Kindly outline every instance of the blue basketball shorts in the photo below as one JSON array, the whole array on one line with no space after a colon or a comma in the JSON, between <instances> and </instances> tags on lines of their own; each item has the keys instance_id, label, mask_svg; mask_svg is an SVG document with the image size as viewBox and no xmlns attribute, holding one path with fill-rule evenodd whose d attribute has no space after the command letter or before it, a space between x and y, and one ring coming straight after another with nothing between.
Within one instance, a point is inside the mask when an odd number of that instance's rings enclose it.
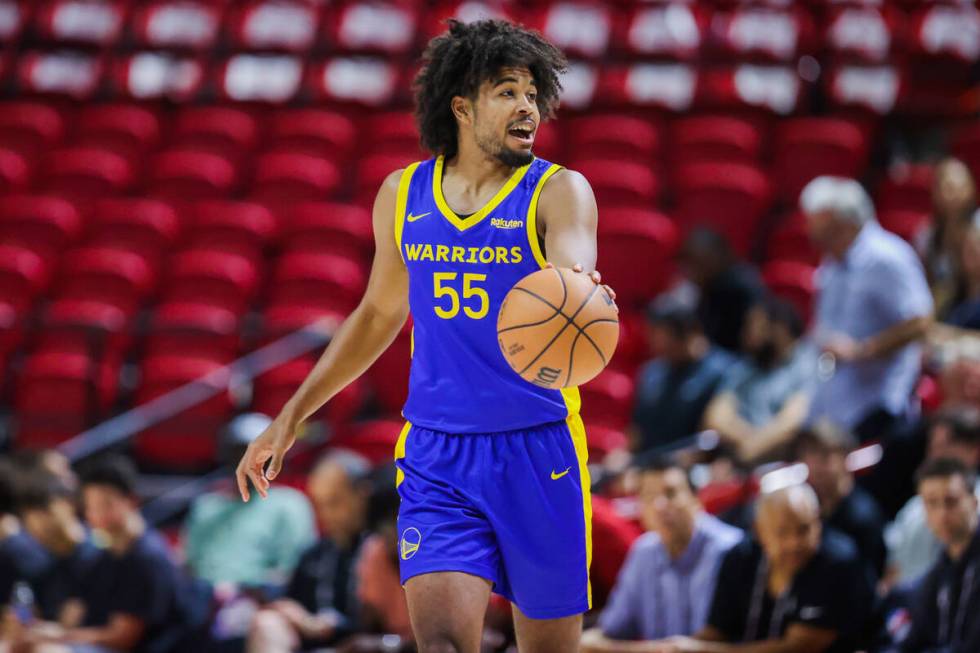
<instances>
[{"instance_id":1,"label":"blue basketball shorts","mask_svg":"<svg viewBox=\"0 0 980 653\"><path fill-rule=\"evenodd\" d=\"M485 578L493 583L493 590L515 604L526 616L536 619L552 619L584 613L592 606L588 567L591 561L591 504L585 432L579 415L524 430L493 433L456 435L406 424L396 445L397 484L401 501L398 520L401 583L425 573L457 571Z\"/></svg>"}]
</instances>

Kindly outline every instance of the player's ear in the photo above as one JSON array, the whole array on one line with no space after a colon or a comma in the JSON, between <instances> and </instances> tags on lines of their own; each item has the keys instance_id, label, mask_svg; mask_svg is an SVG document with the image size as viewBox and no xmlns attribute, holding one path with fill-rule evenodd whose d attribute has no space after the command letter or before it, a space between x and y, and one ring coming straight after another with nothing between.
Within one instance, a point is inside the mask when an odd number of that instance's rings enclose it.
<instances>
[{"instance_id":1,"label":"player's ear","mask_svg":"<svg viewBox=\"0 0 980 653\"><path fill-rule=\"evenodd\" d=\"M456 118L460 123L470 125L473 121L473 110L472 101L467 98L460 96L454 96L451 101L451 108Z\"/></svg>"}]
</instances>

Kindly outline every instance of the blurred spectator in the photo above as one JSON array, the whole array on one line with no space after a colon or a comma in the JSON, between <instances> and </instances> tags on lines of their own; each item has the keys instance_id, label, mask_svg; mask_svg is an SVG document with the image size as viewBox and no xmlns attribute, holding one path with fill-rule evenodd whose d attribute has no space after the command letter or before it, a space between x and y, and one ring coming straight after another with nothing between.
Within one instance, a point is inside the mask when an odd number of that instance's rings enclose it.
<instances>
[{"instance_id":1,"label":"blurred spectator","mask_svg":"<svg viewBox=\"0 0 980 653\"><path fill-rule=\"evenodd\" d=\"M812 350L798 341L803 333L803 324L795 308L787 302L774 298L765 298L748 311L742 338L746 358L731 368L706 409L704 428L716 430L724 442L734 447L739 458L745 461L758 461L785 454L789 444L807 416L815 362Z\"/></svg>"},{"instance_id":2,"label":"blurred spectator","mask_svg":"<svg viewBox=\"0 0 980 653\"><path fill-rule=\"evenodd\" d=\"M916 237L916 247L924 264L925 269L935 300L938 315L945 316L957 290L957 278L960 273L960 260L964 229L976 205L976 190L974 181L968 167L961 161L948 157L937 165L934 172L932 197L933 203L932 223Z\"/></svg>"},{"instance_id":3,"label":"blurred spectator","mask_svg":"<svg viewBox=\"0 0 980 653\"><path fill-rule=\"evenodd\" d=\"M960 272L955 293L950 302L950 308L943 321L955 328L980 330L980 211L977 211L959 232L961 236L961 259Z\"/></svg>"},{"instance_id":4,"label":"blurred spectator","mask_svg":"<svg viewBox=\"0 0 980 653\"><path fill-rule=\"evenodd\" d=\"M194 574L213 583L232 583L244 586L282 585L298 562L300 555L316 541L313 510L304 493L288 487L276 486L270 489L267 499L242 502L231 476L217 488L194 499L184 530L184 545L187 564ZM219 441L219 459L222 464L234 468L245 452L249 443L261 434L272 420L257 412L236 417L224 430Z\"/></svg>"},{"instance_id":5,"label":"blurred spectator","mask_svg":"<svg viewBox=\"0 0 980 653\"><path fill-rule=\"evenodd\" d=\"M890 581L898 583L911 581L919 578L934 564L941 551L941 544L927 527L926 510L920 494L908 501L885 531L888 554L888 574ZM960 461L971 470L976 470L980 462L980 414L974 409L962 409L948 408L937 414L928 428L928 440L927 459L952 458ZM980 499L980 483L975 488L975 492Z\"/></svg>"},{"instance_id":6,"label":"blurred spectator","mask_svg":"<svg viewBox=\"0 0 980 653\"><path fill-rule=\"evenodd\" d=\"M25 479L8 459L0 457L0 608L8 604L14 586L17 581L35 582L50 565L50 559L38 542L25 532L17 515L16 502Z\"/></svg>"},{"instance_id":7,"label":"blurred spectator","mask_svg":"<svg viewBox=\"0 0 980 653\"><path fill-rule=\"evenodd\" d=\"M639 496L642 521L648 532L635 542L621 571L608 603L599 618L598 629L587 631L583 636L583 651L595 653L639 650L635 643L617 640L650 640L697 633L705 624L719 566L725 553L742 539L742 531L726 524L702 510L685 470L679 465L668 460L658 459L649 463L640 471Z\"/></svg>"},{"instance_id":8,"label":"blurred spectator","mask_svg":"<svg viewBox=\"0 0 980 653\"><path fill-rule=\"evenodd\" d=\"M370 491L368 477L371 469L367 460L353 452L337 450L329 453L318 463L310 475L308 487L324 536L302 555L289 583L284 598L270 604L256 615L249 635L248 650L257 653L271 653L332 645L353 630L358 616L354 567L365 536L367 502Z\"/></svg>"},{"instance_id":9,"label":"blurred spectator","mask_svg":"<svg viewBox=\"0 0 980 653\"><path fill-rule=\"evenodd\" d=\"M726 371L735 359L723 351L713 347L703 333L695 313L672 296L665 296L653 302L649 311L650 337L657 357L644 365L638 373L631 433L634 451L641 452L665 445L693 434L699 430L704 410Z\"/></svg>"},{"instance_id":10,"label":"blurred spectator","mask_svg":"<svg viewBox=\"0 0 980 653\"><path fill-rule=\"evenodd\" d=\"M825 420L821 420L799 434L796 445L796 459L807 465L809 483L814 489L820 502L821 516L824 526L835 530L851 538L863 560L870 563L876 577L881 578L885 565L886 549L884 539L885 519L874 498L855 484L854 476L847 466L847 456L859 446L851 434Z\"/></svg>"},{"instance_id":11,"label":"blurred spectator","mask_svg":"<svg viewBox=\"0 0 980 653\"><path fill-rule=\"evenodd\" d=\"M974 653L980 650L980 580L980 533L978 529L978 501L973 491L977 481L975 471L956 459L941 458L929 461L920 469L917 477L919 492L925 506L929 528L942 544L942 555L924 578L913 602L911 631L900 649L909 653Z\"/></svg>"},{"instance_id":12,"label":"blurred spectator","mask_svg":"<svg viewBox=\"0 0 980 653\"><path fill-rule=\"evenodd\" d=\"M724 236L707 229L700 228L692 231L682 246L680 262L685 274L700 290L697 312L705 334L711 342L731 352L738 352L741 346L742 331L746 314L764 293L764 287L756 270L751 266L737 260Z\"/></svg>"},{"instance_id":13,"label":"blurred spectator","mask_svg":"<svg viewBox=\"0 0 980 653\"><path fill-rule=\"evenodd\" d=\"M821 533L818 498L808 485L795 485L762 495L758 503L755 525L759 541L745 540L726 555L720 571L707 626L693 638L675 638L665 641L659 651L721 653L732 651L786 651L815 653L856 651L866 630L873 594L872 584L851 543L830 533ZM718 642L744 644L739 646L729 646ZM751 642L759 642L757 647L744 646Z\"/></svg>"},{"instance_id":14,"label":"blurred spectator","mask_svg":"<svg viewBox=\"0 0 980 653\"><path fill-rule=\"evenodd\" d=\"M818 294L815 317L815 339L823 351L820 376L811 407L811 417L825 416L853 431L863 440L889 435L912 410L911 397L920 372L920 348L917 342L925 334L931 319L932 301L921 264L913 249L901 238L882 229L877 223L872 202L860 184L854 180L824 176L811 181L801 194L800 203L806 216L811 239L826 256L818 272Z\"/></svg>"},{"instance_id":15,"label":"blurred spectator","mask_svg":"<svg viewBox=\"0 0 980 653\"><path fill-rule=\"evenodd\" d=\"M391 465L377 472L374 492L371 497L369 513L370 533L364 543L361 555L356 565L357 595L362 607L362 626L370 632L389 636L388 646L393 647L392 638L408 644L413 641L406 597L401 585L399 573L400 545L397 521L399 498L395 481L395 467ZM379 646L378 651L393 650Z\"/></svg>"},{"instance_id":16,"label":"blurred spectator","mask_svg":"<svg viewBox=\"0 0 980 653\"><path fill-rule=\"evenodd\" d=\"M68 457L56 449L24 449L13 452L11 459L17 470L27 471L31 474L47 474L57 479L68 492L75 493L78 489L78 478Z\"/></svg>"},{"instance_id":17,"label":"blurred spectator","mask_svg":"<svg viewBox=\"0 0 980 653\"><path fill-rule=\"evenodd\" d=\"M89 603L98 601L100 578L96 575L102 558L107 555L93 543L77 512L76 498L56 477L35 473L24 484L18 500L18 509L27 530L44 548L51 557L52 563L43 575L31 583L39 615L44 620L66 629L82 626ZM28 639L39 630L33 628ZM50 623L43 630L50 630Z\"/></svg>"},{"instance_id":18,"label":"blurred spectator","mask_svg":"<svg viewBox=\"0 0 980 653\"><path fill-rule=\"evenodd\" d=\"M196 650L184 640L196 635L192 629L204 619L200 605L189 581L175 565L165 540L160 534L148 527L140 513L136 492L137 474L134 465L127 458L111 455L91 462L83 471L81 477L82 499L86 520L109 554L101 557L93 573L98 579L97 590L87 604L82 628L70 630L59 640L67 644L83 644L121 651L138 651L142 653L172 653Z\"/></svg>"}]
</instances>

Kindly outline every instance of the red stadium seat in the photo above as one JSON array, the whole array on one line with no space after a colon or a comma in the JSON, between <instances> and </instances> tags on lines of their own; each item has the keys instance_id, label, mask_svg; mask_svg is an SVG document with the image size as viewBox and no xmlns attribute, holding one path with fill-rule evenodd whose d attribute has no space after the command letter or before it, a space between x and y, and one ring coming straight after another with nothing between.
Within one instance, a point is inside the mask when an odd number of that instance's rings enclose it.
<instances>
[{"instance_id":1,"label":"red stadium seat","mask_svg":"<svg viewBox=\"0 0 980 653\"><path fill-rule=\"evenodd\" d=\"M563 127L568 139L569 156L573 158L591 158L654 163L661 148L661 140L658 128L651 121L620 114L592 114L587 116L570 120Z\"/></svg>"},{"instance_id":2,"label":"red stadium seat","mask_svg":"<svg viewBox=\"0 0 980 653\"><path fill-rule=\"evenodd\" d=\"M303 61L297 56L277 54L239 54L231 57L222 65L218 73L217 84L224 99L239 102L264 102L278 104L283 104L292 100L300 90L303 80Z\"/></svg>"},{"instance_id":3,"label":"red stadium seat","mask_svg":"<svg viewBox=\"0 0 980 653\"><path fill-rule=\"evenodd\" d=\"M408 395L408 383L411 359L412 337L411 319L410 318L391 344L365 373L374 393L375 398L385 415L395 418L400 414Z\"/></svg>"},{"instance_id":4,"label":"red stadium seat","mask_svg":"<svg viewBox=\"0 0 980 653\"><path fill-rule=\"evenodd\" d=\"M209 152L184 149L175 149L162 152L151 161L149 173L149 195L166 200L183 201L213 199L221 199L231 194L237 184L237 172L234 164L228 158Z\"/></svg>"},{"instance_id":5,"label":"red stadium seat","mask_svg":"<svg viewBox=\"0 0 980 653\"><path fill-rule=\"evenodd\" d=\"M663 57L681 60L690 60L697 56L701 48L707 29L707 13L703 4L697 3L684 3L654 4L641 4L632 12L627 21L625 32L617 41L629 54L640 57Z\"/></svg>"},{"instance_id":6,"label":"red stadium seat","mask_svg":"<svg viewBox=\"0 0 980 653\"><path fill-rule=\"evenodd\" d=\"M25 154L16 150L0 146L0 192L23 192L28 189L34 175L34 162Z\"/></svg>"},{"instance_id":7,"label":"red stadium seat","mask_svg":"<svg viewBox=\"0 0 980 653\"><path fill-rule=\"evenodd\" d=\"M600 67L594 63L570 62L567 70L562 79L563 90L561 96L561 104L563 108L575 111L584 111L590 109L599 98L600 82Z\"/></svg>"},{"instance_id":8,"label":"red stadium seat","mask_svg":"<svg viewBox=\"0 0 980 653\"><path fill-rule=\"evenodd\" d=\"M764 281L769 289L776 295L792 303L806 322L808 322L813 308L815 267L798 261L771 261L763 267L762 274Z\"/></svg>"},{"instance_id":9,"label":"red stadium seat","mask_svg":"<svg viewBox=\"0 0 980 653\"><path fill-rule=\"evenodd\" d=\"M197 58L158 52L140 52L135 54L121 57L113 62L112 67L114 84L118 93L130 98L140 100L168 100L176 102L186 102L196 97L202 86L205 78L203 61Z\"/></svg>"},{"instance_id":10,"label":"red stadium seat","mask_svg":"<svg viewBox=\"0 0 980 653\"><path fill-rule=\"evenodd\" d=\"M878 187L875 203L879 213L889 211L898 210L928 213L932 210L932 196L933 170L931 165L907 165L892 168Z\"/></svg>"},{"instance_id":11,"label":"red stadium seat","mask_svg":"<svg viewBox=\"0 0 980 653\"><path fill-rule=\"evenodd\" d=\"M647 335L646 315L643 310L628 305L622 302L617 290L617 303L619 307L620 335L615 354L609 364L609 368L626 374L631 378L636 378L636 374L641 365L650 357L650 347Z\"/></svg>"},{"instance_id":12,"label":"red stadium seat","mask_svg":"<svg viewBox=\"0 0 980 653\"><path fill-rule=\"evenodd\" d=\"M739 111L750 109L780 116L788 115L794 112L800 104L804 91L803 83L795 67L775 65L746 64L730 68L708 69L702 75L702 88L700 101L706 106L714 110Z\"/></svg>"},{"instance_id":13,"label":"red stadium seat","mask_svg":"<svg viewBox=\"0 0 980 653\"><path fill-rule=\"evenodd\" d=\"M36 348L40 351L52 351L78 353L105 361L119 361L132 343L132 327L136 313L119 305L96 298L68 298L55 299L45 307L42 316L42 330L36 334Z\"/></svg>"},{"instance_id":14,"label":"red stadium seat","mask_svg":"<svg viewBox=\"0 0 980 653\"><path fill-rule=\"evenodd\" d=\"M807 10L759 5L736 7L728 12L719 12L713 17L712 28L718 38L716 43L727 55L743 58L759 58L774 61L792 61L800 53L813 49L814 25Z\"/></svg>"},{"instance_id":15,"label":"red stadium seat","mask_svg":"<svg viewBox=\"0 0 980 653\"><path fill-rule=\"evenodd\" d=\"M918 238L922 232L931 222L931 211L896 209L878 210L878 218L882 227L898 235L911 244L916 245Z\"/></svg>"},{"instance_id":16,"label":"red stadium seat","mask_svg":"<svg viewBox=\"0 0 980 653\"><path fill-rule=\"evenodd\" d=\"M98 201L94 206L89 224L90 244L130 250L142 255L155 265L160 256L176 243L181 231L181 223L176 212L172 206L164 202L147 199L122 198Z\"/></svg>"},{"instance_id":17,"label":"red stadium seat","mask_svg":"<svg viewBox=\"0 0 980 653\"><path fill-rule=\"evenodd\" d=\"M82 229L82 218L75 205L64 199L55 197L24 195L12 195L0 198L0 238L3 242L23 245L42 254L46 257L58 252L79 235Z\"/></svg>"},{"instance_id":18,"label":"red stadium seat","mask_svg":"<svg viewBox=\"0 0 980 653\"><path fill-rule=\"evenodd\" d=\"M589 461L601 464L606 455L614 451L628 449L629 443L626 435L622 429L616 428L601 424L587 424L586 430L588 445Z\"/></svg>"},{"instance_id":19,"label":"red stadium seat","mask_svg":"<svg viewBox=\"0 0 980 653\"><path fill-rule=\"evenodd\" d=\"M227 106L203 106L184 108L178 112L174 127L173 139L187 149L207 150L230 156L239 155L255 146L258 136L258 124L256 118L250 113L244 110Z\"/></svg>"},{"instance_id":20,"label":"red stadium seat","mask_svg":"<svg viewBox=\"0 0 980 653\"><path fill-rule=\"evenodd\" d=\"M290 303L274 304L267 307L263 314L262 342L266 343L311 325L322 320L328 321L328 326L336 326L346 318L350 311L349 303L344 300L336 301L329 297L324 298L312 298L300 303L294 304Z\"/></svg>"},{"instance_id":21,"label":"red stadium seat","mask_svg":"<svg viewBox=\"0 0 980 653\"><path fill-rule=\"evenodd\" d=\"M593 557L590 573L592 585L593 598L599 606L610 593L616 582L623 565L633 544L643 531L636 523L618 514L613 503L606 497L592 495L592 526L594 546Z\"/></svg>"},{"instance_id":22,"label":"red stadium seat","mask_svg":"<svg viewBox=\"0 0 980 653\"><path fill-rule=\"evenodd\" d=\"M532 25L539 28L549 40L571 56L589 59L597 59L604 55L609 45L612 36L615 12L606 3L584 0L568 1L558 0L546 7Z\"/></svg>"},{"instance_id":23,"label":"red stadium seat","mask_svg":"<svg viewBox=\"0 0 980 653\"><path fill-rule=\"evenodd\" d=\"M30 8L28 3L24 0L3 0L0 3L0 43L11 43L17 40L21 35L28 21Z\"/></svg>"},{"instance_id":24,"label":"red stadium seat","mask_svg":"<svg viewBox=\"0 0 980 653\"><path fill-rule=\"evenodd\" d=\"M334 102L347 102L376 107L386 106L395 96L402 73L401 69L391 61L385 59L355 57L357 58L333 58L313 68L309 82L316 99Z\"/></svg>"},{"instance_id":25,"label":"red stadium seat","mask_svg":"<svg viewBox=\"0 0 980 653\"><path fill-rule=\"evenodd\" d=\"M18 432L16 438L18 446L29 448L46 448L56 445L83 430L110 407L116 393L118 369L96 361L80 353L62 352L42 352L28 358L17 381L14 404L18 417Z\"/></svg>"},{"instance_id":26,"label":"red stadium seat","mask_svg":"<svg viewBox=\"0 0 980 653\"><path fill-rule=\"evenodd\" d=\"M214 360L173 355L149 357L143 361L141 386L137 389L136 404L141 405L193 382L198 389L216 391L215 395L163 422L144 430L135 437L135 453L144 465L172 470L198 470L212 466L215 461L217 434L232 411L232 404L225 386L228 377L220 372L222 365Z\"/></svg>"},{"instance_id":27,"label":"red stadium seat","mask_svg":"<svg viewBox=\"0 0 980 653\"><path fill-rule=\"evenodd\" d=\"M903 71L891 65L841 65L831 69L825 77L827 92L834 106L841 108L855 109L880 115L889 114L902 97L905 85Z\"/></svg>"},{"instance_id":28,"label":"red stadium seat","mask_svg":"<svg viewBox=\"0 0 980 653\"><path fill-rule=\"evenodd\" d=\"M230 252L258 260L266 248L274 241L277 231L276 219L267 207L254 203L213 200L198 202L193 207L193 225L190 230L189 239L191 246L196 246Z\"/></svg>"},{"instance_id":29,"label":"red stadium seat","mask_svg":"<svg viewBox=\"0 0 980 653\"><path fill-rule=\"evenodd\" d=\"M819 175L833 175L852 178L861 178L868 161L868 144L866 134L853 122L835 118L797 118L780 123L777 127L775 138L774 169L782 197L788 202L795 203L806 184Z\"/></svg>"},{"instance_id":30,"label":"red stadium seat","mask_svg":"<svg viewBox=\"0 0 980 653\"><path fill-rule=\"evenodd\" d=\"M332 41L340 49L347 52L367 52L394 55L408 54L415 41L415 32L418 20L417 12L412 4L389 2L369 2L353 1L342 5L335 19L331 21Z\"/></svg>"},{"instance_id":31,"label":"red stadium seat","mask_svg":"<svg viewBox=\"0 0 980 653\"><path fill-rule=\"evenodd\" d=\"M269 127L272 148L306 153L331 159L335 161L345 160L352 152L358 140L358 131L352 119L342 114L320 109L303 108L277 111L272 117Z\"/></svg>"},{"instance_id":32,"label":"red stadium seat","mask_svg":"<svg viewBox=\"0 0 980 653\"><path fill-rule=\"evenodd\" d=\"M102 81L103 63L99 57L82 52L61 50L56 52L29 52L20 56L18 60L18 76L22 90L30 93L63 96L79 101L92 99Z\"/></svg>"},{"instance_id":33,"label":"red stadium seat","mask_svg":"<svg viewBox=\"0 0 980 653\"><path fill-rule=\"evenodd\" d=\"M627 375L614 370L606 369L591 381L580 387L582 399L582 417L588 424L599 424L621 429L626 427L630 420L634 386L633 380Z\"/></svg>"},{"instance_id":34,"label":"red stadium seat","mask_svg":"<svg viewBox=\"0 0 980 653\"><path fill-rule=\"evenodd\" d=\"M150 321L145 350L148 356L171 354L220 361L234 360L240 348L239 316L225 308L208 304L173 301L163 303L154 312Z\"/></svg>"},{"instance_id":35,"label":"red stadium seat","mask_svg":"<svg viewBox=\"0 0 980 653\"><path fill-rule=\"evenodd\" d=\"M617 292L617 303L626 308L641 306L659 292L669 287L672 280L673 261L679 238L677 228L668 218L656 212L628 209L604 209L598 226L599 260L596 267L602 272L604 279Z\"/></svg>"},{"instance_id":36,"label":"red stadium seat","mask_svg":"<svg viewBox=\"0 0 980 653\"><path fill-rule=\"evenodd\" d=\"M419 159L405 153L398 154L381 154L358 158L355 176L355 197L362 206L371 207L381 185L388 175Z\"/></svg>"},{"instance_id":37,"label":"red stadium seat","mask_svg":"<svg viewBox=\"0 0 980 653\"><path fill-rule=\"evenodd\" d=\"M767 246L766 260L777 260L781 261L790 260L815 265L819 263L820 256L810 240L804 215L798 211L794 211L780 220L772 231Z\"/></svg>"},{"instance_id":38,"label":"red stadium seat","mask_svg":"<svg viewBox=\"0 0 980 653\"><path fill-rule=\"evenodd\" d=\"M259 156L256 161L256 169L250 196L254 199L267 202L288 202L325 200L332 197L340 186L341 180L341 170L330 160L306 154L289 152L271 152Z\"/></svg>"},{"instance_id":39,"label":"red stadium seat","mask_svg":"<svg viewBox=\"0 0 980 653\"><path fill-rule=\"evenodd\" d=\"M100 149L114 151L125 156L136 156L144 154L158 143L161 131L160 119L156 113L147 108L131 105L96 105L85 107L80 111L75 125L76 133L75 142Z\"/></svg>"},{"instance_id":40,"label":"red stadium seat","mask_svg":"<svg viewBox=\"0 0 980 653\"><path fill-rule=\"evenodd\" d=\"M307 357L293 360L260 375L254 379L252 410L274 417L279 414L282 408L303 382L313 368L315 361ZM367 393L366 382L361 378L346 386L319 410L310 417L306 422L324 419L329 423L332 429L349 422L356 417L363 405ZM335 438L331 440L331 446L340 446L351 448L350 444L340 442ZM389 460L393 454L394 445L386 452ZM366 440L358 440L355 444L367 444Z\"/></svg>"},{"instance_id":41,"label":"red stadium seat","mask_svg":"<svg viewBox=\"0 0 980 653\"><path fill-rule=\"evenodd\" d=\"M372 222L370 212L363 208L353 205L306 202L297 204L282 212L283 248L289 251L304 251L332 253L366 263L369 261L374 246Z\"/></svg>"},{"instance_id":42,"label":"red stadium seat","mask_svg":"<svg viewBox=\"0 0 980 653\"><path fill-rule=\"evenodd\" d=\"M973 63L980 59L980 13L972 4L936 3L918 10L913 20L913 52L930 57L940 57L959 61L965 63Z\"/></svg>"},{"instance_id":43,"label":"red stadium seat","mask_svg":"<svg viewBox=\"0 0 980 653\"><path fill-rule=\"evenodd\" d=\"M133 252L104 247L87 247L67 252L60 271L59 297L63 298L95 300L118 306L127 312L134 311L153 288L156 282L156 276L151 265L141 256Z\"/></svg>"},{"instance_id":44,"label":"red stadium seat","mask_svg":"<svg viewBox=\"0 0 980 653\"><path fill-rule=\"evenodd\" d=\"M299 0L253 0L232 8L226 21L226 26L233 46L243 50L275 50L302 53L310 50L314 44L317 34L320 6L316 3Z\"/></svg>"},{"instance_id":45,"label":"red stadium seat","mask_svg":"<svg viewBox=\"0 0 980 653\"><path fill-rule=\"evenodd\" d=\"M749 121L727 116L697 116L677 119L671 125L670 131L673 136L672 151L672 166L679 166L690 163L707 162L727 162L749 164L759 163L762 147L762 135L759 129Z\"/></svg>"},{"instance_id":46,"label":"red stadium seat","mask_svg":"<svg viewBox=\"0 0 980 653\"><path fill-rule=\"evenodd\" d=\"M405 424L404 420L394 419L374 419L368 421L350 425L342 429L338 436L331 441L331 446L349 449L358 453L366 458L374 465L381 465L389 463L393 460L398 438Z\"/></svg>"},{"instance_id":47,"label":"red stadium seat","mask_svg":"<svg viewBox=\"0 0 980 653\"><path fill-rule=\"evenodd\" d=\"M236 314L242 314L255 294L260 279L257 265L245 257L217 250L191 249L175 255L168 265L171 271L171 277L166 293L166 300L207 304L224 308Z\"/></svg>"},{"instance_id":48,"label":"red stadium seat","mask_svg":"<svg viewBox=\"0 0 980 653\"><path fill-rule=\"evenodd\" d=\"M660 183L653 171L646 164L625 160L586 159L573 162L570 167L580 172L589 180L595 193L596 199L601 207L625 207L641 209L652 209L657 205L660 194Z\"/></svg>"},{"instance_id":49,"label":"red stadium seat","mask_svg":"<svg viewBox=\"0 0 980 653\"><path fill-rule=\"evenodd\" d=\"M46 289L51 277L51 272L42 257L32 250L15 245L0 245L0 295L0 303L11 309L20 310L28 308L36 297Z\"/></svg>"},{"instance_id":50,"label":"red stadium seat","mask_svg":"<svg viewBox=\"0 0 980 653\"><path fill-rule=\"evenodd\" d=\"M88 45L105 46L111 45L119 39L125 26L126 10L126 3L121 0L49 0L41 5L35 16L35 28L42 37L60 43L75 43Z\"/></svg>"},{"instance_id":51,"label":"red stadium seat","mask_svg":"<svg viewBox=\"0 0 980 653\"><path fill-rule=\"evenodd\" d=\"M40 154L43 149L52 146L64 137L65 129L65 122L60 112L51 106L39 102L18 101L0 103L0 145L29 154Z\"/></svg>"},{"instance_id":52,"label":"red stadium seat","mask_svg":"<svg viewBox=\"0 0 980 653\"><path fill-rule=\"evenodd\" d=\"M419 136L414 117L410 112L384 112L371 117L367 122L363 131L370 142L369 151L378 153L389 152L400 152L413 153L418 152L421 159L422 154L419 148Z\"/></svg>"},{"instance_id":53,"label":"red stadium seat","mask_svg":"<svg viewBox=\"0 0 980 653\"><path fill-rule=\"evenodd\" d=\"M131 188L135 180L135 171L132 163L125 157L113 151L91 147L78 146L54 150L49 153L45 165L45 173L39 181L46 190L53 193L71 197L96 199L123 194Z\"/></svg>"},{"instance_id":54,"label":"red stadium seat","mask_svg":"<svg viewBox=\"0 0 980 653\"><path fill-rule=\"evenodd\" d=\"M366 275L361 265L354 261L334 255L302 252L284 254L276 264L273 283L270 293L270 304L317 305L322 298L329 298L331 305L347 307L348 312L357 306L366 285Z\"/></svg>"},{"instance_id":55,"label":"red stadium seat","mask_svg":"<svg viewBox=\"0 0 980 653\"><path fill-rule=\"evenodd\" d=\"M606 98L612 103L627 106L661 109L680 112L689 109L698 98L701 83L699 69L692 65L676 63L638 63L627 67L610 67L605 71L602 84Z\"/></svg>"},{"instance_id":56,"label":"red stadium seat","mask_svg":"<svg viewBox=\"0 0 980 653\"><path fill-rule=\"evenodd\" d=\"M452 18L466 22L471 22L483 19L508 19L513 20L513 6L505 3L498 3L491 0L439 0L426 13L426 17L419 26L420 34L423 41L427 42L445 30L445 20Z\"/></svg>"},{"instance_id":57,"label":"red stadium seat","mask_svg":"<svg viewBox=\"0 0 980 653\"><path fill-rule=\"evenodd\" d=\"M221 4L207 0L155 0L135 7L132 25L137 42L141 47L186 49L202 51L210 49L216 45L221 22Z\"/></svg>"},{"instance_id":58,"label":"red stadium seat","mask_svg":"<svg viewBox=\"0 0 980 653\"><path fill-rule=\"evenodd\" d=\"M868 5L847 5L833 8L828 18L824 40L829 49L838 56L871 62L883 62L897 45L897 37L901 37L902 28L901 21L902 13L889 6L879 7Z\"/></svg>"},{"instance_id":59,"label":"red stadium seat","mask_svg":"<svg viewBox=\"0 0 980 653\"><path fill-rule=\"evenodd\" d=\"M726 236L733 249L743 256L747 254L756 232L759 222L766 214L772 204L772 190L769 178L757 168L738 164L716 164L703 163L687 165L678 172L676 183L677 217L685 229L700 226L711 228Z\"/></svg>"}]
</instances>

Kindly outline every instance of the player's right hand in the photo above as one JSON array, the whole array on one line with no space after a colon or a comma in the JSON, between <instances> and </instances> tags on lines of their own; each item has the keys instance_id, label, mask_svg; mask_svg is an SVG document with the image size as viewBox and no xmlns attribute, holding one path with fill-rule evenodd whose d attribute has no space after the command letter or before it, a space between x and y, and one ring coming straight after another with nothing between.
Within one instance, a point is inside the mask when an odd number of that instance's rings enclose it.
<instances>
[{"instance_id":1,"label":"player's right hand","mask_svg":"<svg viewBox=\"0 0 980 653\"><path fill-rule=\"evenodd\" d=\"M267 497L270 483L280 472L285 454L295 441L295 426L285 423L280 416L273 420L263 433L249 445L236 470L236 477L239 490L243 500L247 502L250 497L248 486L249 479L263 499ZM264 467L269 461L268 470Z\"/></svg>"}]
</instances>

